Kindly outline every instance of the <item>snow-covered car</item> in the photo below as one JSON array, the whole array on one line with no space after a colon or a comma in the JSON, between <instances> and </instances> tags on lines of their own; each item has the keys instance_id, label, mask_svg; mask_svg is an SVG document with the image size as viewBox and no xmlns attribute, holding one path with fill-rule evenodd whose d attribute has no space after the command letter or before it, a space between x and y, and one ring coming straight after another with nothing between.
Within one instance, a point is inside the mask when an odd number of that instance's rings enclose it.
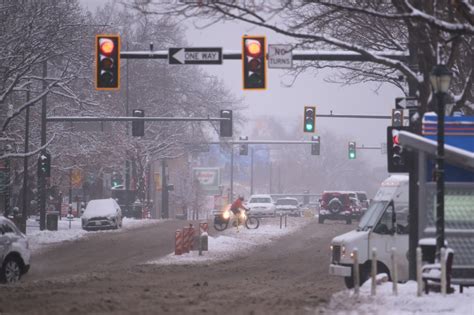
<instances>
[{"instance_id":1,"label":"snow-covered car","mask_svg":"<svg viewBox=\"0 0 474 315\"><path fill-rule=\"evenodd\" d=\"M111 198L107 199L102 199L90 200L82 216L82 228L85 230L114 229L119 229L122 225L122 212L120 207L114 199Z\"/></svg>"},{"instance_id":2,"label":"snow-covered car","mask_svg":"<svg viewBox=\"0 0 474 315\"><path fill-rule=\"evenodd\" d=\"M301 216L301 211L299 203L297 199L295 198L285 197L287 198L282 198L277 200L276 205L276 209L277 213L287 214L291 216Z\"/></svg>"},{"instance_id":3,"label":"snow-covered car","mask_svg":"<svg viewBox=\"0 0 474 315\"><path fill-rule=\"evenodd\" d=\"M252 195L249 200L247 206L250 210L250 215L261 217L274 217L276 213L276 208L274 203L270 195L265 195Z\"/></svg>"},{"instance_id":4,"label":"snow-covered car","mask_svg":"<svg viewBox=\"0 0 474 315\"><path fill-rule=\"evenodd\" d=\"M30 265L30 258L31 254L27 237L20 231L10 219L2 216L0 220L0 283L13 283L19 281L22 275L28 272Z\"/></svg>"}]
</instances>

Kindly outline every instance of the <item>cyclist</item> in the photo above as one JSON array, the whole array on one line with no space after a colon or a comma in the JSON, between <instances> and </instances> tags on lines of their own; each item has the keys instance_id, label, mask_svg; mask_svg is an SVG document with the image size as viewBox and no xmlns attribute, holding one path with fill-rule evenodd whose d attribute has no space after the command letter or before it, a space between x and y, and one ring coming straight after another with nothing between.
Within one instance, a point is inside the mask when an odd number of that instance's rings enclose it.
<instances>
[{"instance_id":1,"label":"cyclist","mask_svg":"<svg viewBox=\"0 0 474 315\"><path fill-rule=\"evenodd\" d=\"M247 211L250 210L243 205L244 198L241 194L232 204L230 209L233 213L238 219L238 224L240 224L240 212L242 208Z\"/></svg>"}]
</instances>

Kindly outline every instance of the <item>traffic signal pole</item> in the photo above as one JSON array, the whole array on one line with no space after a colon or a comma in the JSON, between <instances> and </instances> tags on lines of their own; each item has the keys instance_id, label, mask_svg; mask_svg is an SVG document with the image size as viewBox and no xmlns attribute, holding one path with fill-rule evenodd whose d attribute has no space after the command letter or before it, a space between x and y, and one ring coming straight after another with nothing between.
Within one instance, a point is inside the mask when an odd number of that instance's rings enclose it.
<instances>
[{"instance_id":1,"label":"traffic signal pole","mask_svg":"<svg viewBox=\"0 0 474 315\"><path fill-rule=\"evenodd\" d=\"M53 116L46 118L46 121L51 122L94 122L117 121L179 121L218 121L231 120L227 118L213 117L106 117L84 116Z\"/></svg>"},{"instance_id":2,"label":"traffic signal pole","mask_svg":"<svg viewBox=\"0 0 474 315\"><path fill-rule=\"evenodd\" d=\"M292 56L293 60L304 61L352 61L357 62L370 61L369 58L358 53L338 50L330 51L323 51L309 50L305 51L299 50L292 50ZM169 59L168 50L156 50L158 51L149 50L147 51L120 51L120 59L160 59L167 60ZM406 61L409 57L408 53L403 53L392 52L390 53L374 54L374 55L395 60ZM222 54L222 58L228 60L242 60L242 52L239 50L223 50Z\"/></svg>"},{"instance_id":3,"label":"traffic signal pole","mask_svg":"<svg viewBox=\"0 0 474 315\"><path fill-rule=\"evenodd\" d=\"M40 231L44 230L46 226L46 176L43 174L38 174L39 193L40 219ZM46 129L47 125L47 98L46 94L42 97L41 118L41 145L43 148L46 144L46 139L47 133ZM47 61L44 61L43 64L42 74L43 78L43 90L46 90L48 85L46 81L47 73ZM39 155L46 155L46 149L42 149Z\"/></svg>"}]
</instances>

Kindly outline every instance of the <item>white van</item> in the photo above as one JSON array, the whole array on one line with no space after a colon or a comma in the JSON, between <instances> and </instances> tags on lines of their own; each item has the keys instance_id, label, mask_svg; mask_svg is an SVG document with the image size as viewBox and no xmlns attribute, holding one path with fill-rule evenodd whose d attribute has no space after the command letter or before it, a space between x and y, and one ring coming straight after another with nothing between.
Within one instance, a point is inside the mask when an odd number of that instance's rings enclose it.
<instances>
[{"instance_id":1,"label":"white van","mask_svg":"<svg viewBox=\"0 0 474 315\"><path fill-rule=\"evenodd\" d=\"M371 264L370 253L372 248L377 248L377 267L378 273L387 273L390 277L392 273L391 266L391 248L396 247L398 279L402 281L408 280L408 209L409 184L407 175L393 175L382 182L381 186L366 212L361 219L357 229L334 238L331 243L332 252L329 273L332 275L344 277L345 283L348 288L352 288L354 284L352 270L353 259L351 254L356 247L359 256L360 280L361 284L369 278Z\"/></svg>"}]
</instances>

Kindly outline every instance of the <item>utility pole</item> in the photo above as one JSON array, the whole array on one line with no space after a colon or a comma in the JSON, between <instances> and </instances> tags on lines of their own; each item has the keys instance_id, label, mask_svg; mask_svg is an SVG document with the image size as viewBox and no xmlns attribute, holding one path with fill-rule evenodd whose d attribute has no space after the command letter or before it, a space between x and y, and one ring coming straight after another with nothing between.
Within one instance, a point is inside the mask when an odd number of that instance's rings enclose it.
<instances>
[{"instance_id":1,"label":"utility pole","mask_svg":"<svg viewBox=\"0 0 474 315\"><path fill-rule=\"evenodd\" d=\"M24 165L23 188L23 196L22 219L22 224L20 227L22 233L26 234L26 224L28 212L28 192L27 194L28 186L28 158L26 154L29 150L29 106L27 106L25 116L25 137L24 150L25 154L24 161ZM30 93L29 86L26 95L26 102L28 103L30 99Z\"/></svg>"},{"instance_id":2,"label":"utility pole","mask_svg":"<svg viewBox=\"0 0 474 315\"><path fill-rule=\"evenodd\" d=\"M254 193L254 149L255 148L251 147L251 169L250 186L250 195L253 195Z\"/></svg>"},{"instance_id":3,"label":"utility pole","mask_svg":"<svg viewBox=\"0 0 474 315\"><path fill-rule=\"evenodd\" d=\"M40 203L39 201L40 209L40 231L44 230L46 225L46 178L44 175L40 175L38 179L39 181L39 185ZM46 145L46 137L47 133L46 128L47 104L47 98L46 94L42 97L41 118L41 145L42 147ZM43 74L42 72L43 79L43 91L47 90L46 76L47 78L47 61L43 61ZM46 155L46 149L42 149L40 153L42 155Z\"/></svg>"},{"instance_id":4,"label":"utility pole","mask_svg":"<svg viewBox=\"0 0 474 315\"><path fill-rule=\"evenodd\" d=\"M126 93L125 112L125 116L128 117L129 115L129 64L130 60L127 60L126 65ZM130 174L130 168L129 161L127 155L125 157L125 189L128 190L130 189L130 177L129 172ZM129 133L129 124L127 121L126 126L126 134L128 137ZM128 43L127 45L127 50L128 48Z\"/></svg>"},{"instance_id":5,"label":"utility pole","mask_svg":"<svg viewBox=\"0 0 474 315\"><path fill-rule=\"evenodd\" d=\"M410 220L409 229L409 248L408 252L409 270L409 280L416 280L416 248L418 247L419 235L419 200L418 196L419 192L418 180L419 155L418 151L414 150L412 158L413 158L412 165L409 172L409 216ZM416 41L409 41L409 48L408 63L411 68L415 68L412 66L418 64L416 48L413 44ZM418 82L410 77L408 77L407 80L409 97L415 97L418 89ZM421 130L421 118L417 121L409 121L409 125L413 133L420 134Z\"/></svg>"},{"instance_id":6,"label":"utility pole","mask_svg":"<svg viewBox=\"0 0 474 315\"><path fill-rule=\"evenodd\" d=\"M169 216L169 212L168 195L168 185L167 181L168 179L166 159L164 157L162 160L162 198L161 202L162 206L161 213L161 217L165 219L170 217Z\"/></svg>"},{"instance_id":7,"label":"utility pole","mask_svg":"<svg viewBox=\"0 0 474 315\"><path fill-rule=\"evenodd\" d=\"M269 166L269 191L271 195L272 192L272 162L270 159Z\"/></svg>"},{"instance_id":8,"label":"utility pole","mask_svg":"<svg viewBox=\"0 0 474 315\"><path fill-rule=\"evenodd\" d=\"M230 202L233 202L233 178L234 160L234 152L233 145L231 145L231 155L230 172Z\"/></svg>"}]
</instances>

